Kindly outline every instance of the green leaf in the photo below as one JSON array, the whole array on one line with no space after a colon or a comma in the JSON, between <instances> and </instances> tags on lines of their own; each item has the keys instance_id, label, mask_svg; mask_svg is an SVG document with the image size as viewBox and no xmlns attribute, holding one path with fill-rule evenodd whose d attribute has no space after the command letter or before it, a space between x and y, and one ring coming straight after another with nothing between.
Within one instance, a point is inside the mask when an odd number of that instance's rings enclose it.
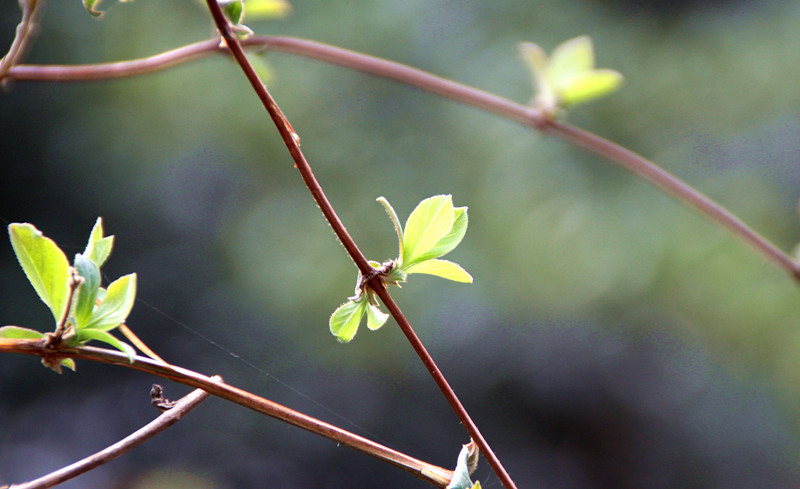
<instances>
[{"instance_id":1,"label":"green leaf","mask_svg":"<svg viewBox=\"0 0 800 489\"><path fill-rule=\"evenodd\" d=\"M43 236L41 232L32 225L27 223L14 223L9 226L9 233L13 249L22 268L40 298L50 309L56 321L60 320L67 306L67 300L69 293L69 265L65 255L52 240Z\"/></svg>"},{"instance_id":2,"label":"green leaf","mask_svg":"<svg viewBox=\"0 0 800 489\"><path fill-rule=\"evenodd\" d=\"M136 354L135 350L129 345L119 340L107 332L99 329L84 329L79 331L72 343L73 344L81 344L93 340L104 342L125 353L131 364L134 361Z\"/></svg>"},{"instance_id":3,"label":"green leaf","mask_svg":"<svg viewBox=\"0 0 800 489\"><path fill-rule=\"evenodd\" d=\"M468 223L467 207L459 207L454 209L455 220L452 228L449 233L442 238L432 249L416 258L414 261L419 262L443 256L453 250L462 240L466 232Z\"/></svg>"},{"instance_id":4,"label":"green leaf","mask_svg":"<svg viewBox=\"0 0 800 489\"><path fill-rule=\"evenodd\" d=\"M219 4L226 17L235 25L239 25L243 20L245 6L243 0L220 0Z\"/></svg>"},{"instance_id":5,"label":"green leaf","mask_svg":"<svg viewBox=\"0 0 800 489\"><path fill-rule=\"evenodd\" d=\"M520 55L524 63L530 72L531 78L534 82L534 93L536 94L534 98L536 104L550 111L555 110L557 106L557 98L551 82L548 76L548 70L549 60L547 55L541 47L533 43L520 43L518 47Z\"/></svg>"},{"instance_id":6,"label":"green leaf","mask_svg":"<svg viewBox=\"0 0 800 489\"><path fill-rule=\"evenodd\" d=\"M64 367L68 368L74 372L76 369L76 365L74 360L70 358L65 358L60 360L60 365Z\"/></svg>"},{"instance_id":7,"label":"green leaf","mask_svg":"<svg viewBox=\"0 0 800 489\"><path fill-rule=\"evenodd\" d=\"M367 310L367 325L370 330L376 330L383 326L386 322L389 316L389 314L383 312L377 305L369 304Z\"/></svg>"},{"instance_id":8,"label":"green leaf","mask_svg":"<svg viewBox=\"0 0 800 489\"><path fill-rule=\"evenodd\" d=\"M81 254L76 254L74 262L75 269L84 280L76 292L74 311L76 326L79 329L88 324L91 318L96 302L101 280L99 269L97 265L93 261Z\"/></svg>"},{"instance_id":9,"label":"green leaf","mask_svg":"<svg viewBox=\"0 0 800 489\"><path fill-rule=\"evenodd\" d=\"M38 339L45 338L45 334L31 329L14 326L4 326L0 328L0 338L19 339Z\"/></svg>"},{"instance_id":10,"label":"green leaf","mask_svg":"<svg viewBox=\"0 0 800 489\"><path fill-rule=\"evenodd\" d=\"M581 36L565 41L555 48L551 56L548 71L548 76L551 83L555 86L557 92L559 86L576 76L593 69L595 64L593 47L591 38L587 36Z\"/></svg>"},{"instance_id":11,"label":"green leaf","mask_svg":"<svg viewBox=\"0 0 800 489\"><path fill-rule=\"evenodd\" d=\"M252 20L258 20L279 18L283 18L291 12L291 6L286 0L246 0L247 15Z\"/></svg>"},{"instance_id":12,"label":"green leaf","mask_svg":"<svg viewBox=\"0 0 800 489\"><path fill-rule=\"evenodd\" d=\"M619 73L613 70L608 69L590 70L589 71L574 77L558 88L558 92L563 105L574 105L607 95L620 87L623 81L623 76Z\"/></svg>"},{"instance_id":13,"label":"green leaf","mask_svg":"<svg viewBox=\"0 0 800 489\"><path fill-rule=\"evenodd\" d=\"M83 0L84 7L90 14L96 18L101 18L104 14L104 12L97 10L96 7L100 4L101 0Z\"/></svg>"},{"instance_id":14,"label":"green leaf","mask_svg":"<svg viewBox=\"0 0 800 489\"><path fill-rule=\"evenodd\" d=\"M108 286L104 299L94 310L90 320L83 329L103 330L103 331L112 329L124 322L133 306L136 294L136 274L134 273L119 278Z\"/></svg>"},{"instance_id":15,"label":"green leaf","mask_svg":"<svg viewBox=\"0 0 800 489\"><path fill-rule=\"evenodd\" d=\"M457 264L447 260L431 259L416 264L405 270L407 274L419 273L438 276L450 280L466 283L473 283L472 276Z\"/></svg>"},{"instance_id":16,"label":"green leaf","mask_svg":"<svg viewBox=\"0 0 800 489\"><path fill-rule=\"evenodd\" d=\"M418 261L420 257L436 246L439 241L452 230L455 218L451 195L437 195L423 200L412 212L407 220L404 232L404 243L401 261L404 268Z\"/></svg>"},{"instance_id":17,"label":"green leaf","mask_svg":"<svg viewBox=\"0 0 800 489\"><path fill-rule=\"evenodd\" d=\"M98 268L102 267L109 255L112 249L114 240L114 236L104 237L102 218L98 218L90 234L90 237L83 255L87 257L95 263Z\"/></svg>"},{"instance_id":18,"label":"green leaf","mask_svg":"<svg viewBox=\"0 0 800 489\"><path fill-rule=\"evenodd\" d=\"M356 301L349 301L337 308L331 316L329 322L330 331L336 337L339 342L348 343L355 335L368 304L366 300L360 300Z\"/></svg>"}]
</instances>

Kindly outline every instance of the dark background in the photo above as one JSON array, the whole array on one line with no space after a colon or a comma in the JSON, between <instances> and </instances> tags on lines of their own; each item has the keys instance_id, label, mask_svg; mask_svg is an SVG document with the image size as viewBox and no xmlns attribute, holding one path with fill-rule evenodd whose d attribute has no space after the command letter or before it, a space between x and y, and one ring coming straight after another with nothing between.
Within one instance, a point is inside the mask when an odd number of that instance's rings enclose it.
<instances>
[{"instance_id":1,"label":"dark background","mask_svg":"<svg viewBox=\"0 0 800 489\"><path fill-rule=\"evenodd\" d=\"M290 55L266 54L272 75L268 85L301 137L306 154L344 222L370 260L395 257L395 234L375 198L384 194L404 219L418 201L436 193L452 193L456 205L469 205L470 227L462 244L449 256L476 277L470 286L418 275L394 295L518 485L533 488L796 488L800 450L800 296L796 284L742 243L640 180L605 161L506 121L394 83ZM0 98L0 217L5 222L32 222L71 255L82 250L97 215L117 242L104 271L110 279L137 271L140 297L128 323L143 340L170 362L206 373L449 469L467 435L392 321L377 333L362 329L351 344L340 346L328 332L328 315L351 294L356 272L303 185L267 116L235 64L219 55L156 74L117 81L76 84L14 83ZM581 33L593 37L599 66L617 69L627 76L622 91L569 113L569 119L650 157L727 207L787 251L799 240L797 211L800 140L800 6L799 2L448 1L369 1L344 2L297 1L288 20L249 23L257 33L300 36L392 59L523 102L532 96L515 44L531 40L549 49ZM62 487L85 488L426 487L411 476L311 434L212 398L170 430L127 455ZM0 485L35 478L113 443L156 416L147 394L155 378L115 367L80 361L77 372L56 375L28 357L0 357ZM107 4L103 21L92 20L77 1L50 1L28 63L69 64L131 59L207 38L214 30L200 3L143 1ZM0 247L0 323L51 330L51 314L37 299L7 244ZM2 46L10 44L19 17L15 1L0 6ZM485 461L475 475L487 487L500 487ZM168 397L178 398L188 389L165 382Z\"/></svg>"}]
</instances>

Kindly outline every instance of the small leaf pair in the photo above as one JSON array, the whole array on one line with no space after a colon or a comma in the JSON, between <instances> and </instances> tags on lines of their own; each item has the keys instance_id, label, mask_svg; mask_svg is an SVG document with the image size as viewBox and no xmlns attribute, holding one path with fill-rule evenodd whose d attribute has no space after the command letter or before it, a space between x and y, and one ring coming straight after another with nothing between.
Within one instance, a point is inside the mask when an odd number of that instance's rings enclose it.
<instances>
[{"instance_id":1,"label":"small leaf pair","mask_svg":"<svg viewBox=\"0 0 800 489\"><path fill-rule=\"evenodd\" d=\"M596 69L592 42L589 36L581 36L566 41L555 48L549 58L541 47L533 43L521 43L519 47L521 56L532 75L536 95L533 100L533 105L551 115L555 115L563 108L592 100L606 95L616 90L624 82L621 73L608 69Z\"/></svg>"},{"instance_id":2,"label":"small leaf pair","mask_svg":"<svg viewBox=\"0 0 800 489\"><path fill-rule=\"evenodd\" d=\"M367 315L368 329L377 330L387 321L388 315L380 310L373 290L369 288L368 281L378 275L385 284L400 286L409 274L418 273L433 275L459 282L472 283L472 276L457 264L440 258L454 249L464 237L468 223L467 207L453 207L452 195L438 195L422 200L412 212L403 228L393 208L383 196L376 200L383 205L392 222L398 237L399 258L381 263L369 261L375 271L368 277L362 277L360 273L354 296L334 311L329 322L330 331L340 342L347 343L354 337L364 315Z\"/></svg>"},{"instance_id":3,"label":"small leaf pair","mask_svg":"<svg viewBox=\"0 0 800 489\"><path fill-rule=\"evenodd\" d=\"M102 221L99 217L93 228L85 251L75 256L73 267L69 266L66 256L60 248L31 224L25 223L14 223L9 226L9 233L13 249L24 272L40 298L50 309L56 324L56 330L64 329L62 340L66 346L79 346L91 340L102 341L124 352L132 362L135 352L131 346L120 341L109 333L125 321L133 306L136 294L136 274L125 275L113 282L105 289L101 287L100 268L108 257L113 246L113 236L103 237ZM0 337L34 339L47 337L45 333L15 326L0 327ZM59 366L65 366L74 370L74 362L70 359L64 359L52 367L58 370Z\"/></svg>"}]
</instances>

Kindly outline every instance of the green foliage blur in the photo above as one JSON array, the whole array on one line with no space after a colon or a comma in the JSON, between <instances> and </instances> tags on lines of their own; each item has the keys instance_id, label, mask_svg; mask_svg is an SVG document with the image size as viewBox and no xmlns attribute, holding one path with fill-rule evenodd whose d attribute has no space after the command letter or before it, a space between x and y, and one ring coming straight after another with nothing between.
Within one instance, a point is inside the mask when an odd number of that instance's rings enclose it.
<instances>
[{"instance_id":1,"label":"green foliage blur","mask_svg":"<svg viewBox=\"0 0 800 489\"><path fill-rule=\"evenodd\" d=\"M392 294L455 386L481 414L477 421L510 459L511 474L540 487L568 487L528 473L555 469L543 462L526 466L546 441L520 446L551 431L518 429L521 417L543 412L560 416L593 402L577 397L570 409L528 409L499 428L506 409L535 404L533 391L545 396L548 379L567 379L561 394L587 390L601 397L621 386L639 386L615 401L623 412L693 427L674 446L703 447L709 460L743 449L744 458L757 465L762 445L781 481L797 476L800 433L800 290L789 277L719 228L607 161L499 118L401 85L293 55L264 53L270 71L269 88L302 139L302 148L340 217L368 258L381 261L396 256L396 235L375 198L383 194L403 217L427 195L448 194L470 210L470 227L456 258L475 278L469 287L422 276ZM119 241L107 274L138 273L139 299L127 324L166 361L212 374L338 424L341 420L304 396L314 399L411 454L447 467L466 438L393 322L351 344L339 345L327 330L329 313L351 292L356 271L310 197L270 121L234 62L214 55L161 73L123 80L79 84L13 83L0 98L3 221L32 222L70 253L81 251L85 233L98 214ZM638 10L625 1L431 2L414 1L296 2L286 20L247 23L256 33L304 37L405 63L524 103L532 97L530 78L516 51L518 42L533 41L549 51L566 39L585 34L593 39L598 66L613 68L626 76L621 91L568 112L566 119L649 157L725 206L787 251L799 241L800 135L800 7L797 2L708 2L671 13ZM107 3L101 22L88 15L77 1L49 2L28 63L74 64L141 58L212 36L209 14L192 1ZM361 455L332 455L325 443L222 404L217 417L191 416L160 438L174 444L233 443L246 454L231 463L298 476L285 487L301 487L306 471L351 476L347 468L377 465ZM67 380L55 379L28 358L0 358L2 412L43 405L69 385L97 388L89 379L119 375L119 384L105 395L143 397L148 377L84 364ZM37 328L48 320L6 245L0 248L3 302L0 323ZM576 463L576 487L628 487L609 475L606 479ZM0 7L0 41L9 45L17 18L15 1ZM221 487L254 487L244 471L211 475ZM173 462L190 472L216 463L197 447L200 456ZM651 393L628 377L644 375L666 390L642 408ZM23 434L0 434L0 460L12 460L10 448ZM122 433L148 413L130 400ZM291 457L317 455L336 467L311 469ZM690 474L653 487L684 487L698 475ZM258 367L252 369L201 338L207 338ZM709 477L707 487L736 487L729 479ZM103 487L104 475L92 475L79 487ZM221 419L230 422L198 434L197 427ZM331 474L326 487L348 486ZM613 363L628 353L637 361Z\"/></svg>"}]
</instances>

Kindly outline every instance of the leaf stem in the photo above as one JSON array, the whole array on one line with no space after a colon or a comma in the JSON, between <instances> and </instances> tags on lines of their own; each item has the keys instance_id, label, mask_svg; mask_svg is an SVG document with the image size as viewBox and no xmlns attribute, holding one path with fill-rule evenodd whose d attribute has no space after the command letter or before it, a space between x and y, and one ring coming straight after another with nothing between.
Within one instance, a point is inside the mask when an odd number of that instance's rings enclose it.
<instances>
[{"instance_id":1,"label":"leaf stem","mask_svg":"<svg viewBox=\"0 0 800 489\"><path fill-rule=\"evenodd\" d=\"M231 31L229 24L216 0L206 0L218 30L275 124L305 183L326 218L364 277L374 271L341 222L322 190L300 148L299 140L288 121L269 93L266 87L257 76L238 40ZM475 425L424 347L407 320L386 290L380 277L376 276L370 282L370 286L376 290L395 318L415 350L454 410L478 445L506 489L516 489L516 486Z\"/></svg>"},{"instance_id":2,"label":"leaf stem","mask_svg":"<svg viewBox=\"0 0 800 489\"><path fill-rule=\"evenodd\" d=\"M216 382L212 378L184 368L162 363L140 356L135 356L132 364L124 353L107 349L85 346L70 348L46 348L44 339L16 339L0 338L0 353L14 353L38 356L57 363L59 358L69 358L94 361L130 368L203 390L215 396L326 438L402 469L436 486L445 487L452 476L452 471L419 460L367 439L264 398L222 382Z\"/></svg>"},{"instance_id":3,"label":"leaf stem","mask_svg":"<svg viewBox=\"0 0 800 489\"><path fill-rule=\"evenodd\" d=\"M47 489L78 476L102 465L126 453L162 432L177 422L186 414L208 398L209 394L201 389L197 389L179 400L168 410L164 412L154 420L128 436L108 447L79 461L31 481L13 485L14 489ZM221 381L221 377L211 377L211 381Z\"/></svg>"}]
</instances>

